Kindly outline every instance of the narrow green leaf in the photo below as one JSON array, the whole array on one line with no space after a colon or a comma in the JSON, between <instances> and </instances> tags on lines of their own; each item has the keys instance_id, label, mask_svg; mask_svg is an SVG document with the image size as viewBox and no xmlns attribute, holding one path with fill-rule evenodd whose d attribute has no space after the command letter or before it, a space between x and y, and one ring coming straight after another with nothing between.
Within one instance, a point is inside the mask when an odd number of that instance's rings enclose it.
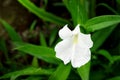
<instances>
[{"instance_id":1,"label":"narrow green leaf","mask_svg":"<svg viewBox=\"0 0 120 80\"><path fill-rule=\"evenodd\" d=\"M64 25L70 22L68 22L68 21L54 15L50 13L49 13L42 9L37 7L38 6L36 6L31 2L29 1L31 0L18 0L19 4L20 3L30 11L40 18L47 21L52 22L57 24Z\"/></svg>"},{"instance_id":2,"label":"narrow green leaf","mask_svg":"<svg viewBox=\"0 0 120 80\"><path fill-rule=\"evenodd\" d=\"M115 0L116 2L117 11L120 15L120 7L119 9L120 4L120 0Z\"/></svg>"},{"instance_id":3,"label":"narrow green leaf","mask_svg":"<svg viewBox=\"0 0 120 80\"><path fill-rule=\"evenodd\" d=\"M89 9L87 9L89 17L90 18L97 16L96 15L96 0L89 0L89 4L87 8Z\"/></svg>"},{"instance_id":4,"label":"narrow green leaf","mask_svg":"<svg viewBox=\"0 0 120 80\"><path fill-rule=\"evenodd\" d=\"M36 57L49 63L58 64L60 63L60 59L59 61L55 56L55 53L53 49L47 47L34 45L26 43L16 42L14 42L15 47L16 45L15 49L26 53Z\"/></svg>"},{"instance_id":5,"label":"narrow green leaf","mask_svg":"<svg viewBox=\"0 0 120 80\"><path fill-rule=\"evenodd\" d=\"M120 80L120 76L118 76L114 77L106 80Z\"/></svg>"},{"instance_id":6,"label":"narrow green leaf","mask_svg":"<svg viewBox=\"0 0 120 80\"><path fill-rule=\"evenodd\" d=\"M115 24L120 23L120 16L118 15L105 15L101 16L95 17L91 19L90 19L86 22L85 27L87 30L87 31L94 32L94 31L102 29L110 26Z\"/></svg>"},{"instance_id":7,"label":"narrow green leaf","mask_svg":"<svg viewBox=\"0 0 120 80\"><path fill-rule=\"evenodd\" d=\"M118 4L119 3L120 5L120 0L116 0Z\"/></svg>"},{"instance_id":8,"label":"narrow green leaf","mask_svg":"<svg viewBox=\"0 0 120 80\"><path fill-rule=\"evenodd\" d=\"M113 60L114 62L120 60L120 56L118 55L114 56L113 55Z\"/></svg>"},{"instance_id":9,"label":"narrow green leaf","mask_svg":"<svg viewBox=\"0 0 120 80\"><path fill-rule=\"evenodd\" d=\"M4 39L0 38L0 49L4 54L7 61L11 61L9 59L8 53L8 50Z\"/></svg>"},{"instance_id":10,"label":"narrow green leaf","mask_svg":"<svg viewBox=\"0 0 120 80\"><path fill-rule=\"evenodd\" d=\"M39 76L30 76L25 79L26 80L44 80L45 77Z\"/></svg>"},{"instance_id":11,"label":"narrow green leaf","mask_svg":"<svg viewBox=\"0 0 120 80\"><path fill-rule=\"evenodd\" d=\"M49 80L67 80L68 75L69 75L71 70L71 66L69 65L60 64L55 72L50 76Z\"/></svg>"},{"instance_id":12,"label":"narrow green leaf","mask_svg":"<svg viewBox=\"0 0 120 80\"><path fill-rule=\"evenodd\" d=\"M25 75L49 75L53 73L53 71L48 69L48 70L40 68L31 67L21 70L13 72L8 73L0 77L0 79L10 78L11 76L11 80L15 80L17 77Z\"/></svg>"},{"instance_id":13,"label":"narrow green leaf","mask_svg":"<svg viewBox=\"0 0 120 80\"><path fill-rule=\"evenodd\" d=\"M21 37L18 35L11 25L10 25L5 21L1 19L0 20L0 21L5 28L8 33L8 34L13 41L22 41Z\"/></svg>"},{"instance_id":14,"label":"narrow green leaf","mask_svg":"<svg viewBox=\"0 0 120 80\"><path fill-rule=\"evenodd\" d=\"M98 31L92 34L92 39L94 43L92 49L91 47L91 51L93 51L93 52L97 50L105 41L109 36L115 28L117 25L116 25L109 27Z\"/></svg>"},{"instance_id":15,"label":"narrow green leaf","mask_svg":"<svg viewBox=\"0 0 120 80\"><path fill-rule=\"evenodd\" d=\"M105 50L99 50L98 53L99 54L103 56L108 59L112 64L113 60L113 59L109 52Z\"/></svg>"},{"instance_id":16,"label":"narrow green leaf","mask_svg":"<svg viewBox=\"0 0 120 80\"><path fill-rule=\"evenodd\" d=\"M89 76L90 68L90 60L88 63L77 69L78 72L81 77L82 80L89 80Z\"/></svg>"},{"instance_id":17,"label":"narrow green leaf","mask_svg":"<svg viewBox=\"0 0 120 80\"><path fill-rule=\"evenodd\" d=\"M36 67L40 67L39 66L38 58L37 57L33 57L32 62L32 66Z\"/></svg>"},{"instance_id":18,"label":"narrow green leaf","mask_svg":"<svg viewBox=\"0 0 120 80\"><path fill-rule=\"evenodd\" d=\"M101 3L97 6L104 6L105 7L114 13L114 14L118 15L120 14L116 11L114 10L116 9L114 9L107 4L103 3Z\"/></svg>"},{"instance_id":19,"label":"narrow green leaf","mask_svg":"<svg viewBox=\"0 0 120 80\"><path fill-rule=\"evenodd\" d=\"M63 0L64 3L71 14L72 18L73 21L75 26L78 24L81 24L82 25L86 22L87 18L87 14L85 6L87 6L85 4L86 0Z\"/></svg>"},{"instance_id":20,"label":"narrow green leaf","mask_svg":"<svg viewBox=\"0 0 120 80\"><path fill-rule=\"evenodd\" d=\"M33 31L35 26L37 22L38 21L34 20L31 25L30 28L30 32L32 32Z\"/></svg>"},{"instance_id":21,"label":"narrow green leaf","mask_svg":"<svg viewBox=\"0 0 120 80\"><path fill-rule=\"evenodd\" d=\"M47 46L47 45L44 34L41 32L40 33L40 44L43 46Z\"/></svg>"},{"instance_id":22,"label":"narrow green leaf","mask_svg":"<svg viewBox=\"0 0 120 80\"><path fill-rule=\"evenodd\" d=\"M50 35L49 44L51 46L55 40L58 32L55 27L54 31L53 29Z\"/></svg>"}]
</instances>

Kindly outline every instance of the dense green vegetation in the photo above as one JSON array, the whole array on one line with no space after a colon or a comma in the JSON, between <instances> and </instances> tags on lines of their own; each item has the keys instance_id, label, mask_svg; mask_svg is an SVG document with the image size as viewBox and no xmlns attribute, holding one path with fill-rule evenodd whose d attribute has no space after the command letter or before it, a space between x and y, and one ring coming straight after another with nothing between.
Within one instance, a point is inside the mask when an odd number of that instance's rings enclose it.
<instances>
[{"instance_id":1,"label":"dense green vegetation","mask_svg":"<svg viewBox=\"0 0 120 80\"><path fill-rule=\"evenodd\" d=\"M120 21L120 0L110 0L112 1L106 0L50 0L17 0L17 6L18 4L28 12L24 14L31 14L27 16L32 18L31 19L30 21L28 18L28 22L27 25L21 26L17 26L10 24L10 20L12 20L13 19L7 20L3 18L5 17L0 16L0 25L3 29L1 30L0 41L0 79L3 80L120 80L120 67L119 69L120 63L120 29L119 25ZM62 61L60 59L56 58L54 48L57 43L62 40L58 37L58 32L65 24L69 24L69 28L74 29L74 28L77 24L81 24L82 32L85 34L91 34L91 37L93 41L93 46L91 49L91 60L86 64L79 68L73 68L70 63L66 65L64 65ZM2 14L2 9L0 9L0 14ZM23 18L21 22L26 22ZM3 35L2 32L5 30L6 31ZM16 21L11 23L16 24Z\"/></svg>"}]
</instances>

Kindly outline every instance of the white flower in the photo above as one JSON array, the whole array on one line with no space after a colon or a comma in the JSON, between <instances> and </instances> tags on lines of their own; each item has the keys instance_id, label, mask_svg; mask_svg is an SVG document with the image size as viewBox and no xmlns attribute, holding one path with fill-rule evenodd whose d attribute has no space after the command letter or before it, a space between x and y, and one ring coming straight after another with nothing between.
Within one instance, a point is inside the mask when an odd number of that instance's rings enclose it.
<instances>
[{"instance_id":1,"label":"white flower","mask_svg":"<svg viewBox=\"0 0 120 80\"><path fill-rule=\"evenodd\" d=\"M59 32L59 35L62 40L62 41L58 43L55 47L56 57L62 60L63 60L64 64L66 64L70 62L71 62L72 66L75 68L80 67L85 64L90 60L91 56L90 48L93 46L93 43L91 39L91 35L89 34L84 34L80 32L80 30L79 25L80 27L79 23L73 31L71 31L67 26L66 24Z\"/></svg>"}]
</instances>

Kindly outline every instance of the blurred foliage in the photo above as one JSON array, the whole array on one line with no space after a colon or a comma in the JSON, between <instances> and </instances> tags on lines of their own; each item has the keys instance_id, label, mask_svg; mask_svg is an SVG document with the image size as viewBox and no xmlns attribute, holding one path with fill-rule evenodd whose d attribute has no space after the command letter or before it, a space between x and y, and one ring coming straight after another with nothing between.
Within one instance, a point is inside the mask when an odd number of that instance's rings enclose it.
<instances>
[{"instance_id":1,"label":"blurred foliage","mask_svg":"<svg viewBox=\"0 0 120 80\"><path fill-rule=\"evenodd\" d=\"M7 79L14 80L120 80L120 67L119 69L120 63L120 28L118 23L120 23L120 0L110 0L112 1L104 0L50 0L14 0L16 1L8 0L3 0L5 1L0 0L0 33L1 31L0 40L0 79L3 80L9 80ZM72 28L80 23L84 33L91 33L94 45L91 49L92 52L91 61L83 66L76 69L72 68L70 63L65 65L58 59L55 56L54 46L61 40L58 37L58 31L64 24L69 24L69 27Z\"/></svg>"}]
</instances>

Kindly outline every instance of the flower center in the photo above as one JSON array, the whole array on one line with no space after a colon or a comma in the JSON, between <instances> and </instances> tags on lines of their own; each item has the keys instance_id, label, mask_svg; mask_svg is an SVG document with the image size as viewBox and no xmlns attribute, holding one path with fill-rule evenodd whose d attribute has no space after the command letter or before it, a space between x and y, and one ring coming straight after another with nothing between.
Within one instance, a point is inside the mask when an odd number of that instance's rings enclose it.
<instances>
[{"instance_id":1,"label":"flower center","mask_svg":"<svg viewBox=\"0 0 120 80\"><path fill-rule=\"evenodd\" d=\"M74 34L73 39L73 43L76 44L78 43L78 34Z\"/></svg>"}]
</instances>

